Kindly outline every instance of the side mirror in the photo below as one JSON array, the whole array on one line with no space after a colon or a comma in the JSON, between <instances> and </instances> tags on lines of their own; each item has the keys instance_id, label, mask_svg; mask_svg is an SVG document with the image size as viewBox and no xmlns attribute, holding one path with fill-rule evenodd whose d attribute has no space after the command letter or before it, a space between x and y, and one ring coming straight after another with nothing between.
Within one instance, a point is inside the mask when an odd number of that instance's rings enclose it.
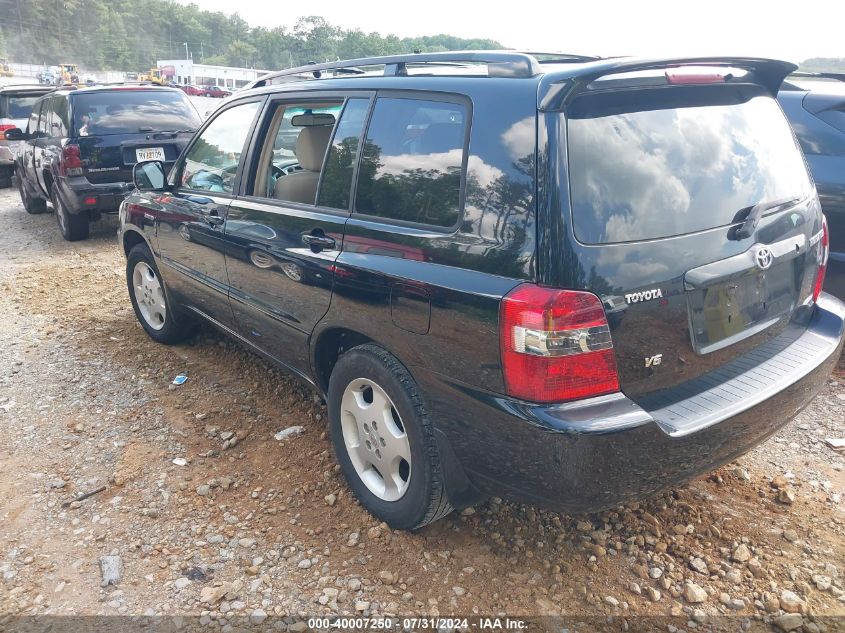
<instances>
[{"instance_id":1,"label":"side mirror","mask_svg":"<svg viewBox=\"0 0 845 633\"><path fill-rule=\"evenodd\" d=\"M10 141L19 141L26 140L27 136L26 133L19 128L16 127L5 130L4 135L5 140Z\"/></svg>"},{"instance_id":2,"label":"side mirror","mask_svg":"<svg viewBox=\"0 0 845 633\"><path fill-rule=\"evenodd\" d=\"M164 191L167 185L165 168L162 162L156 160L136 163L133 169L133 181L136 188L140 191Z\"/></svg>"}]
</instances>

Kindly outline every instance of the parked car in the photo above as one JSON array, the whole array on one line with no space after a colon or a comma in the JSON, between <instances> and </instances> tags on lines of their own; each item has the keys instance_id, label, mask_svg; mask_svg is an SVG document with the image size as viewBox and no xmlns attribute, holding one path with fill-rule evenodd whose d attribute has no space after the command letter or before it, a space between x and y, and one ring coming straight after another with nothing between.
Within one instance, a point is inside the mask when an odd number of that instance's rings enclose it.
<instances>
[{"instance_id":1,"label":"parked car","mask_svg":"<svg viewBox=\"0 0 845 633\"><path fill-rule=\"evenodd\" d=\"M33 106L39 97L53 90L52 87L33 85L12 85L0 87L0 134L4 134L8 130L25 128ZM0 188L12 186L12 180L15 157L21 146L20 142L9 141L0 136Z\"/></svg>"},{"instance_id":2,"label":"parked car","mask_svg":"<svg viewBox=\"0 0 845 633\"><path fill-rule=\"evenodd\" d=\"M327 401L331 440L347 483L363 506L395 528L414 529L490 494L566 511L592 511L645 497L725 464L773 434L808 403L828 378L842 347L845 305L821 291L829 239L815 190L786 119L774 98L792 63L759 59L596 60L566 56L541 62L531 55L509 52L458 52L389 57L316 65L289 71L296 79L308 71L381 66L384 72L345 79L341 73L239 93L214 112L170 171L158 162L138 163L134 171L137 188L121 206L119 240L127 258L127 286L138 321L153 339L166 344L183 340L203 318L313 386ZM290 128L297 130L294 153L300 169L291 170L285 147Z\"/></svg>"},{"instance_id":3,"label":"parked car","mask_svg":"<svg viewBox=\"0 0 845 633\"><path fill-rule=\"evenodd\" d=\"M62 235L69 241L84 239L89 235L89 222L96 220L104 213L116 213L120 203L131 188L132 168L136 162L153 158L172 165L201 122L199 115L186 96L179 90L149 86L100 86L74 89L60 89L42 97L34 104L25 133L15 129L6 133L6 139L26 141L16 160L18 186L24 207L30 214L45 211L47 200L52 203Z\"/></svg>"},{"instance_id":4,"label":"parked car","mask_svg":"<svg viewBox=\"0 0 845 633\"><path fill-rule=\"evenodd\" d=\"M190 96L204 96L204 88L194 85L189 84L187 85L179 85L178 87L186 94Z\"/></svg>"},{"instance_id":5,"label":"parked car","mask_svg":"<svg viewBox=\"0 0 845 633\"><path fill-rule=\"evenodd\" d=\"M56 75L54 71L50 68L46 68L38 73L36 77L39 84L52 85L56 83Z\"/></svg>"},{"instance_id":6,"label":"parked car","mask_svg":"<svg viewBox=\"0 0 845 633\"><path fill-rule=\"evenodd\" d=\"M203 86L203 96L210 97L220 98L224 98L230 96L232 92L224 88L217 86Z\"/></svg>"},{"instance_id":7,"label":"parked car","mask_svg":"<svg viewBox=\"0 0 845 633\"><path fill-rule=\"evenodd\" d=\"M845 300L845 73L793 73L782 86L778 98L797 136L809 165L830 230L830 259L825 280L825 290Z\"/></svg>"}]
</instances>

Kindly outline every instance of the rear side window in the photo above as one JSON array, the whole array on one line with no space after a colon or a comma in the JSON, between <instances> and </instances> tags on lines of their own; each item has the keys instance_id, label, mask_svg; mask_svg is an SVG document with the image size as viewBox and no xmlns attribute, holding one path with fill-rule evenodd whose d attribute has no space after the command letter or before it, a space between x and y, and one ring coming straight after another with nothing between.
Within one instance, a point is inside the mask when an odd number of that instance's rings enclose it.
<instances>
[{"instance_id":1,"label":"rear side window","mask_svg":"<svg viewBox=\"0 0 845 633\"><path fill-rule=\"evenodd\" d=\"M369 99L355 98L347 101L335 132L333 141L329 148L323 171L318 198L318 205L345 210L349 208L353 171L357 155L359 140L369 105Z\"/></svg>"},{"instance_id":2,"label":"rear side window","mask_svg":"<svg viewBox=\"0 0 845 633\"><path fill-rule=\"evenodd\" d=\"M748 208L758 203L792 197L803 199L813 191L805 165L786 120L775 100L760 90L748 87L678 89L674 96L663 90L594 95L577 99L567 112L570 193L575 233L581 242L593 244L646 240L685 234L722 226L741 220Z\"/></svg>"},{"instance_id":3,"label":"rear side window","mask_svg":"<svg viewBox=\"0 0 845 633\"><path fill-rule=\"evenodd\" d=\"M201 124L201 119L193 106L181 91L162 91L127 89L109 91L94 91L74 95L72 107L74 128L80 136L172 131L195 131Z\"/></svg>"},{"instance_id":4,"label":"rear side window","mask_svg":"<svg viewBox=\"0 0 845 633\"><path fill-rule=\"evenodd\" d=\"M399 221L447 227L455 226L459 217L465 138L468 109L460 103L399 98L377 98L361 155L355 205L355 212Z\"/></svg>"}]
</instances>

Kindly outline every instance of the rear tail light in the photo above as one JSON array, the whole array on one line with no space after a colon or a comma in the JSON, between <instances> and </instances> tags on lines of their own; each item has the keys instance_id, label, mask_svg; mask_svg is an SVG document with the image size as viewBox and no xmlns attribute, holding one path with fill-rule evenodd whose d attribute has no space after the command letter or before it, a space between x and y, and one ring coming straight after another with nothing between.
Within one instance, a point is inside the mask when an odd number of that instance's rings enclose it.
<instances>
[{"instance_id":1,"label":"rear tail light","mask_svg":"<svg viewBox=\"0 0 845 633\"><path fill-rule=\"evenodd\" d=\"M812 296L814 302L817 301L822 291L826 272L826 266L829 255L829 232L826 217L822 216L822 235L820 243L821 255L821 260L818 268Z\"/></svg>"},{"instance_id":2,"label":"rear tail light","mask_svg":"<svg viewBox=\"0 0 845 633\"><path fill-rule=\"evenodd\" d=\"M83 165L80 153L80 149L78 145L68 144L63 147L59 164L59 174L65 176L81 176L83 173L82 167Z\"/></svg>"},{"instance_id":3,"label":"rear tail light","mask_svg":"<svg viewBox=\"0 0 845 633\"><path fill-rule=\"evenodd\" d=\"M522 284L503 298L500 313L500 340L504 379L508 395L527 401L543 403L561 402L606 394L619 390L617 368L607 319L601 302L597 296L588 292L544 288L531 284Z\"/></svg>"},{"instance_id":4,"label":"rear tail light","mask_svg":"<svg viewBox=\"0 0 845 633\"><path fill-rule=\"evenodd\" d=\"M14 129L16 126L12 124L0 124L0 132L4 132L7 130Z\"/></svg>"}]
</instances>

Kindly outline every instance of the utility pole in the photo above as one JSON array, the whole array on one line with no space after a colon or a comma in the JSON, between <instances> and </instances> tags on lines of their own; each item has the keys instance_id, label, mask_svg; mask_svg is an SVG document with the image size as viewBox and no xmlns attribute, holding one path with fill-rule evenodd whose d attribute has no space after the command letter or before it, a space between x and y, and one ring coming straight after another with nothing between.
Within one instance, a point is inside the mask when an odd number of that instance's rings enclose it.
<instances>
[{"instance_id":1,"label":"utility pole","mask_svg":"<svg viewBox=\"0 0 845 633\"><path fill-rule=\"evenodd\" d=\"M203 43L201 40L201 63L204 63L204 56L203 47Z\"/></svg>"},{"instance_id":2,"label":"utility pole","mask_svg":"<svg viewBox=\"0 0 845 633\"><path fill-rule=\"evenodd\" d=\"M188 44L187 42L183 42L183 44L185 47L185 59L187 60L189 59Z\"/></svg>"}]
</instances>

